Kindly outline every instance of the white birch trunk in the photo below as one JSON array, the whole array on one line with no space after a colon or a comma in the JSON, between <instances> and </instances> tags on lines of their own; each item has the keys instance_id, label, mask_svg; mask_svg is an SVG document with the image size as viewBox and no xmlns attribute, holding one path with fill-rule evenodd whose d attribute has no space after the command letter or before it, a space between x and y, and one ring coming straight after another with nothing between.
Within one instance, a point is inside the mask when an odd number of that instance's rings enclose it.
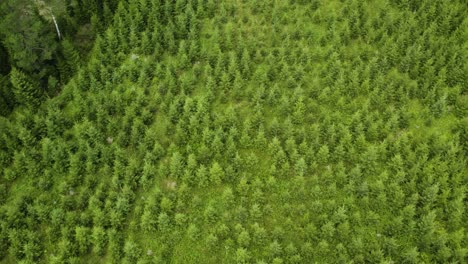
<instances>
[{"instance_id":1,"label":"white birch trunk","mask_svg":"<svg viewBox=\"0 0 468 264\"><path fill-rule=\"evenodd\" d=\"M60 41L61 37L61 36L58 24L57 24L55 16L52 14L52 18L56 28L57 34Z\"/></svg>"}]
</instances>

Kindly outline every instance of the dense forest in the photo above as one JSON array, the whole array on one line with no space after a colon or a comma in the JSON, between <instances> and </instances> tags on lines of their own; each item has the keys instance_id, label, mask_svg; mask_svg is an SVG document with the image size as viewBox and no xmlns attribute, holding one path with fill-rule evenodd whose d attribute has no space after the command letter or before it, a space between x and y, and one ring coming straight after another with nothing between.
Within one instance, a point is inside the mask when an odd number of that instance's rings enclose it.
<instances>
[{"instance_id":1,"label":"dense forest","mask_svg":"<svg viewBox=\"0 0 468 264\"><path fill-rule=\"evenodd\" d=\"M0 4L0 263L442 263L465 263L468 258L468 197L468 6L465 0L376 0L366 1L272 0L268 1L228 0L2 0Z\"/></svg>"}]
</instances>

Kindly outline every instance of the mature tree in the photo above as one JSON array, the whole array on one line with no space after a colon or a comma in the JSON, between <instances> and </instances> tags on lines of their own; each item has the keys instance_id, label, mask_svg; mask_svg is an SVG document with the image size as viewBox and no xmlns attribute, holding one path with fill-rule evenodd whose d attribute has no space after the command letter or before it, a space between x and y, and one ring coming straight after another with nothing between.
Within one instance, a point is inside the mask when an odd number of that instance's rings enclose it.
<instances>
[{"instance_id":1,"label":"mature tree","mask_svg":"<svg viewBox=\"0 0 468 264\"><path fill-rule=\"evenodd\" d=\"M15 96L17 102L29 107L33 107L38 106L41 100L43 94L40 87L29 79L27 75L17 68L13 68L10 74L10 77L13 88L13 92Z\"/></svg>"},{"instance_id":2,"label":"mature tree","mask_svg":"<svg viewBox=\"0 0 468 264\"><path fill-rule=\"evenodd\" d=\"M58 41L61 37L59 27L57 23L57 16L64 12L64 3L60 1L21 0L17 1L7 0L9 1L2 1L0 8L2 15L0 22L0 34L4 36L4 44L10 56L11 63L15 66L39 78L43 78L46 74L50 73L48 69L58 48Z\"/></svg>"}]
</instances>

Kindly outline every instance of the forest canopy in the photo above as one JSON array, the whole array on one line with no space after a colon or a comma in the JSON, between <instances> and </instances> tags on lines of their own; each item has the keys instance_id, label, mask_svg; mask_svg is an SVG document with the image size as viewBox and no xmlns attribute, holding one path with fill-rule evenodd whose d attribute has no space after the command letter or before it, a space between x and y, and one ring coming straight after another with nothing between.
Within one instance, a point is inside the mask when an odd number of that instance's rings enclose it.
<instances>
[{"instance_id":1,"label":"forest canopy","mask_svg":"<svg viewBox=\"0 0 468 264\"><path fill-rule=\"evenodd\" d=\"M0 263L422 263L464 263L468 257L467 212L468 161L468 95L467 72L468 8L465 1L421 0L324 1L170 0L105 1L89 0L5 0L0 3Z\"/></svg>"}]
</instances>

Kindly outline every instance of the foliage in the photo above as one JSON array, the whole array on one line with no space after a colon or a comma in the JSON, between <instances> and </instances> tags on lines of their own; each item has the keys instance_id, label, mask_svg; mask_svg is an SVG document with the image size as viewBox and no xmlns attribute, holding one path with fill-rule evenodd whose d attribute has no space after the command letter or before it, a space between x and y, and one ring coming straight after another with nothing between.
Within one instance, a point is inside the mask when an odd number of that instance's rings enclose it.
<instances>
[{"instance_id":1,"label":"foliage","mask_svg":"<svg viewBox=\"0 0 468 264\"><path fill-rule=\"evenodd\" d=\"M65 35L58 41L53 25L38 11L25 0L2 2L0 58L8 57L8 65L0 68L0 105L4 117L0 117L0 263L337 263L462 263L467 259L466 210L468 134L466 75L466 44L467 8L463 1L268 1L148 1L105 1L87 0L65 1L65 8L54 8L60 1L44 1L56 15ZM37 44L48 52L35 53L29 48ZM14 15L29 10L23 15L15 28ZM92 49L87 48L96 33ZM18 46L26 35L24 47ZM7 6L12 13L4 16Z\"/></svg>"}]
</instances>

